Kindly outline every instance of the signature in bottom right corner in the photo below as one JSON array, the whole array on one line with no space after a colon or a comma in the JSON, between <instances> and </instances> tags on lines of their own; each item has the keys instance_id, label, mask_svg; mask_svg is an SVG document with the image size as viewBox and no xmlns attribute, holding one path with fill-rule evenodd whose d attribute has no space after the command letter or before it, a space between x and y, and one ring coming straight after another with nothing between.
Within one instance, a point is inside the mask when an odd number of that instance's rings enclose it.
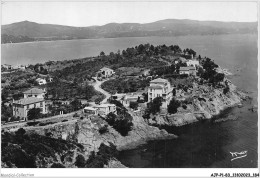
<instances>
[{"instance_id":1,"label":"signature in bottom right corner","mask_svg":"<svg viewBox=\"0 0 260 178\"><path fill-rule=\"evenodd\" d=\"M242 158L247 156L247 151L243 151L239 152L230 152L230 153L232 157L231 161Z\"/></svg>"}]
</instances>

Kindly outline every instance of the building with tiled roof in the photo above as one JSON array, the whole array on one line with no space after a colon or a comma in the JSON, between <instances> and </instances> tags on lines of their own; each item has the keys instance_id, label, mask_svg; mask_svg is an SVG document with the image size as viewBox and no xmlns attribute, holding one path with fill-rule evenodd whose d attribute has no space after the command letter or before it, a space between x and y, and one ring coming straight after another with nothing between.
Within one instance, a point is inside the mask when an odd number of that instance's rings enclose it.
<instances>
[{"instance_id":1,"label":"building with tiled roof","mask_svg":"<svg viewBox=\"0 0 260 178\"><path fill-rule=\"evenodd\" d=\"M46 112L47 114L47 109L46 104L44 98L30 97L28 98L24 98L19 100L13 101L13 116L19 117L22 120L26 120L27 118L28 111L33 108L39 108L41 109L41 113L45 114Z\"/></svg>"},{"instance_id":2,"label":"building with tiled roof","mask_svg":"<svg viewBox=\"0 0 260 178\"><path fill-rule=\"evenodd\" d=\"M101 68L98 72L99 75L100 73L101 77L105 77L106 78L110 77L115 73L114 70L111 69L106 67L102 67L104 68Z\"/></svg>"},{"instance_id":3,"label":"building with tiled roof","mask_svg":"<svg viewBox=\"0 0 260 178\"><path fill-rule=\"evenodd\" d=\"M37 88L32 88L28 90L24 92L23 91L24 97L25 98L33 97L40 98L44 98L46 92L44 90Z\"/></svg>"},{"instance_id":4,"label":"building with tiled roof","mask_svg":"<svg viewBox=\"0 0 260 178\"><path fill-rule=\"evenodd\" d=\"M196 68L191 66L187 67L180 67L179 72L179 74L186 74L191 75L189 74L193 75L196 75Z\"/></svg>"},{"instance_id":5,"label":"building with tiled roof","mask_svg":"<svg viewBox=\"0 0 260 178\"><path fill-rule=\"evenodd\" d=\"M111 112L116 114L116 105L114 104L102 104L100 105L96 105L92 107L95 109L97 109L98 114L102 115L106 115L110 113Z\"/></svg>"},{"instance_id":6,"label":"building with tiled roof","mask_svg":"<svg viewBox=\"0 0 260 178\"><path fill-rule=\"evenodd\" d=\"M172 98L172 88L169 81L165 79L159 78L158 78L151 81L150 82L150 86L148 88L148 102L150 102L157 97L162 97L163 101L162 102L162 107L166 109L169 103Z\"/></svg>"}]
</instances>

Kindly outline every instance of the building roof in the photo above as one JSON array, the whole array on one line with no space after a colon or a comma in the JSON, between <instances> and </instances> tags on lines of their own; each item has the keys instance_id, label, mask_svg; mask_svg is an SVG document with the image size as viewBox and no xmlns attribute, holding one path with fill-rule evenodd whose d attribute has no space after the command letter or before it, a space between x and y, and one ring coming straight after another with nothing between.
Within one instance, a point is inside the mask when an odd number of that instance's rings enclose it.
<instances>
[{"instance_id":1,"label":"building roof","mask_svg":"<svg viewBox=\"0 0 260 178\"><path fill-rule=\"evenodd\" d=\"M188 62L192 61L195 62L200 62L198 60L194 59L189 59Z\"/></svg>"},{"instance_id":2,"label":"building roof","mask_svg":"<svg viewBox=\"0 0 260 178\"><path fill-rule=\"evenodd\" d=\"M155 79L149 82L152 83L164 83L168 82L168 80L160 78L156 78L158 79Z\"/></svg>"},{"instance_id":3,"label":"building roof","mask_svg":"<svg viewBox=\"0 0 260 178\"><path fill-rule=\"evenodd\" d=\"M40 94L45 93L45 91L41 89L37 88L32 88L28 90L22 93L26 94Z\"/></svg>"},{"instance_id":4,"label":"building roof","mask_svg":"<svg viewBox=\"0 0 260 178\"><path fill-rule=\"evenodd\" d=\"M85 107L84 110L88 110L95 111L98 110L92 107Z\"/></svg>"},{"instance_id":5,"label":"building roof","mask_svg":"<svg viewBox=\"0 0 260 178\"><path fill-rule=\"evenodd\" d=\"M37 78L36 81L46 80L45 81L47 80L42 78L41 78Z\"/></svg>"},{"instance_id":6,"label":"building roof","mask_svg":"<svg viewBox=\"0 0 260 178\"><path fill-rule=\"evenodd\" d=\"M107 70L112 70L112 69L105 67L104 67L99 70L104 70L102 71Z\"/></svg>"},{"instance_id":7,"label":"building roof","mask_svg":"<svg viewBox=\"0 0 260 178\"><path fill-rule=\"evenodd\" d=\"M12 103L24 105L36 103L44 101L44 99L43 98L29 97L30 98L25 98L18 100L17 100Z\"/></svg>"},{"instance_id":8,"label":"building roof","mask_svg":"<svg viewBox=\"0 0 260 178\"><path fill-rule=\"evenodd\" d=\"M154 89L162 89L163 87L159 85L151 85L153 86L149 86L149 88Z\"/></svg>"},{"instance_id":9,"label":"building roof","mask_svg":"<svg viewBox=\"0 0 260 178\"><path fill-rule=\"evenodd\" d=\"M191 67L180 67L180 69L178 70L183 71L196 70L196 68L194 67L189 66Z\"/></svg>"},{"instance_id":10,"label":"building roof","mask_svg":"<svg viewBox=\"0 0 260 178\"><path fill-rule=\"evenodd\" d=\"M96 105L92 107L94 108L98 108L111 107L115 107L115 104L102 104L100 105Z\"/></svg>"}]
</instances>

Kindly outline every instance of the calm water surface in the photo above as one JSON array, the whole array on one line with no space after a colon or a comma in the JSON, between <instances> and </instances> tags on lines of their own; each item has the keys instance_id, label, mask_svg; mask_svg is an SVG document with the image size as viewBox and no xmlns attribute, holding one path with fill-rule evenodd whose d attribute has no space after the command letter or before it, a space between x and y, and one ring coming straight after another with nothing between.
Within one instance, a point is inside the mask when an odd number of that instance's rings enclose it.
<instances>
[{"instance_id":1,"label":"calm water surface","mask_svg":"<svg viewBox=\"0 0 260 178\"><path fill-rule=\"evenodd\" d=\"M235 121L229 121L218 123L214 123L210 121L206 121L178 128L170 128L169 131L179 136L178 139L163 141L154 141L133 150L124 151L120 153L120 161L124 164L130 167L191 167L221 167L257 167L257 144L258 122L257 113L250 112L247 108L257 104L257 66L258 62L257 57L257 35L219 35L215 36L196 36L174 37L152 37L130 38L102 39L61 41L47 42L39 42L15 44L1 44L2 51L1 62L16 65L43 62L51 60L56 60L75 59L84 57L97 56L102 50L106 53L113 52L144 43L149 43L155 45L164 44L168 45L177 44L182 48L192 48L203 56L209 57L224 68L228 68L234 75L229 77L235 85L244 90L249 92L253 100L244 104L244 107L231 109L229 113L240 117ZM230 152L241 152L240 151L248 151L247 157L231 161L231 156Z\"/></svg>"}]
</instances>

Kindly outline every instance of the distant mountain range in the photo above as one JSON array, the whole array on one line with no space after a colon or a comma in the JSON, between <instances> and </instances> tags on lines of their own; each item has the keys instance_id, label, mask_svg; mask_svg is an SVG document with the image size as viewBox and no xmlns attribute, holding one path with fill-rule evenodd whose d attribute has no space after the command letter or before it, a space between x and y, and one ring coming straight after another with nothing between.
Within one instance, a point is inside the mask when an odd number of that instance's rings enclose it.
<instances>
[{"instance_id":1,"label":"distant mountain range","mask_svg":"<svg viewBox=\"0 0 260 178\"><path fill-rule=\"evenodd\" d=\"M2 38L1 43L13 43L31 41L67 40L74 39L83 39L106 38L131 37L160 36L174 36L197 35L208 35L231 34L236 34L257 33L257 22L231 22L209 21L184 20L170 19L165 19L167 20L162 20L151 23L140 24L138 23L111 23L101 26L79 27L65 26L61 25L45 24L39 24L34 22L24 21L6 25L2 25Z\"/></svg>"}]
</instances>

